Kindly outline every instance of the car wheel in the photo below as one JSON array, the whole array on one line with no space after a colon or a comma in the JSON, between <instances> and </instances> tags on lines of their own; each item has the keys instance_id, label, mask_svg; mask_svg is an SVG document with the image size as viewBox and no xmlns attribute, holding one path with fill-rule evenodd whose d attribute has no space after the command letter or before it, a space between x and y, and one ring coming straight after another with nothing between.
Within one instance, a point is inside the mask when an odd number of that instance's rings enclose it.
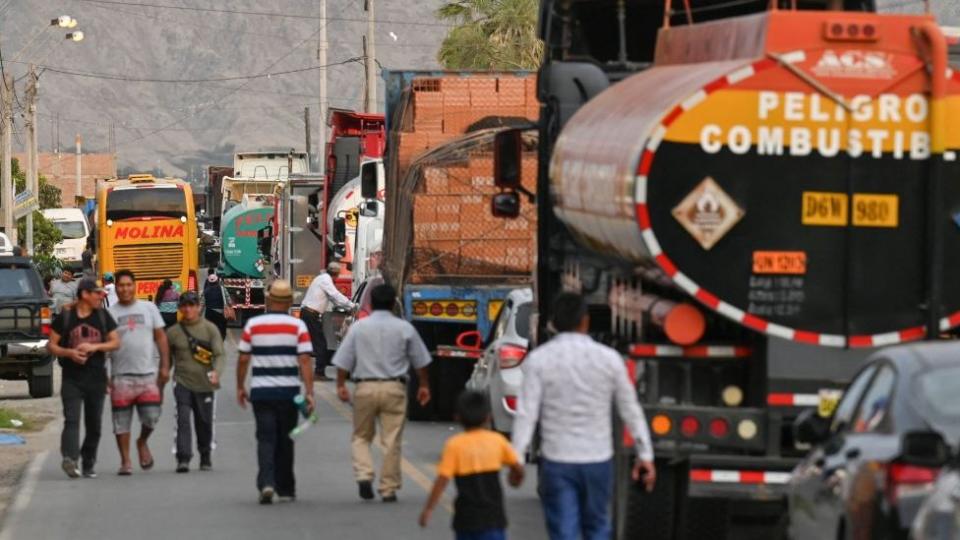
<instances>
[{"instance_id":1,"label":"car wheel","mask_svg":"<svg viewBox=\"0 0 960 540\"><path fill-rule=\"evenodd\" d=\"M28 383L29 395L33 398L45 398L53 396L53 379L52 375L35 375L31 374L28 379Z\"/></svg>"}]
</instances>

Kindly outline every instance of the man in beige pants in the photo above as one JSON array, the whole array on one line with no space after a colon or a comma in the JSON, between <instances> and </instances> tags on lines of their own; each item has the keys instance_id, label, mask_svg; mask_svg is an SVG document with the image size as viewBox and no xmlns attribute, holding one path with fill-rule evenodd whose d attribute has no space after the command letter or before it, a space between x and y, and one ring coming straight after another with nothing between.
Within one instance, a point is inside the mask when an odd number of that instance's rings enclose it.
<instances>
[{"instance_id":1,"label":"man in beige pants","mask_svg":"<svg viewBox=\"0 0 960 540\"><path fill-rule=\"evenodd\" d=\"M352 325L334 356L333 363L338 369L337 380L338 397L346 403L351 399L345 383L349 374L356 385L354 395L354 429L352 439L353 465L361 499L374 499L372 484L375 472L370 448L379 419L381 442L386 449L380 478L379 491L384 502L397 502L396 492L401 488L401 444L407 404L407 377L411 367L416 370L419 382L417 398L422 406L430 400L427 367L431 361L430 353L412 325L408 322L394 316L391 311L396 301L396 292L390 285L380 285L371 291L372 314Z\"/></svg>"}]
</instances>

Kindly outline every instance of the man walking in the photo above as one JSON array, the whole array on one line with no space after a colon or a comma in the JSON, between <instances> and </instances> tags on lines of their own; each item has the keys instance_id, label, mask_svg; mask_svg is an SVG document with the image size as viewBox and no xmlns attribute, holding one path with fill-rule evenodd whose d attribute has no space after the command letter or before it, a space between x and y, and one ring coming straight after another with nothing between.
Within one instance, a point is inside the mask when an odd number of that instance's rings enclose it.
<instances>
[{"instance_id":1,"label":"man walking","mask_svg":"<svg viewBox=\"0 0 960 540\"><path fill-rule=\"evenodd\" d=\"M115 281L115 276L110 272L106 272L103 276L103 287L105 292L104 305L108 308L118 303L119 300L117 295Z\"/></svg>"},{"instance_id":2,"label":"man walking","mask_svg":"<svg viewBox=\"0 0 960 540\"><path fill-rule=\"evenodd\" d=\"M218 276L211 272L207 278L202 295L202 301L204 308L204 317L211 322L218 328L222 339L226 339L227 321L227 315L232 314L231 300Z\"/></svg>"},{"instance_id":3,"label":"man walking","mask_svg":"<svg viewBox=\"0 0 960 540\"><path fill-rule=\"evenodd\" d=\"M291 285L286 280L274 280L267 293L267 313L253 318L245 325L238 347L239 355L237 367L237 397L239 405L245 409L248 398L252 404L256 423L257 452L259 469L256 482L261 504L271 504L276 493L282 502L292 502L296 496L294 472L294 444L288 433L296 426L298 411L293 398L302 392L309 412L315 408L310 336L303 321L287 314L293 300ZM247 374L251 367L250 391L245 390Z\"/></svg>"},{"instance_id":4,"label":"man walking","mask_svg":"<svg viewBox=\"0 0 960 540\"><path fill-rule=\"evenodd\" d=\"M139 300L135 297L136 285L134 274L128 270L120 270L115 274L118 302L108 309L117 324L117 330L120 337L120 347L111 354L111 400L114 432L122 462L117 474L124 476L132 474L130 454L130 435L134 408L136 408L141 424L140 437L136 440L139 463L143 471L153 468L154 460L147 443L160 417L163 387L169 379L170 369L169 351L164 322L157 307L151 302Z\"/></svg>"},{"instance_id":5,"label":"man walking","mask_svg":"<svg viewBox=\"0 0 960 540\"><path fill-rule=\"evenodd\" d=\"M352 447L353 465L361 499L374 499L372 487L374 467L370 449L378 421L381 429L381 440L386 447L378 490L384 502L395 502L401 485L401 445L407 405L407 376L411 368L416 370L419 381L417 399L423 406L431 399L427 369L431 361L430 353L412 325L408 322L394 316L392 310L396 300L396 290L385 284L375 287L371 292L372 315L352 325L334 357L334 365L338 367L337 382L337 394L344 403L351 399L346 384L347 375L351 375L355 384Z\"/></svg>"},{"instance_id":6,"label":"man walking","mask_svg":"<svg viewBox=\"0 0 960 540\"><path fill-rule=\"evenodd\" d=\"M63 307L71 304L76 300L78 292L78 282L74 280L73 271L69 268L63 268L60 277L51 281L49 290L53 303L53 309L54 313L59 314L63 309Z\"/></svg>"},{"instance_id":7,"label":"man walking","mask_svg":"<svg viewBox=\"0 0 960 540\"><path fill-rule=\"evenodd\" d=\"M109 313L101 307L103 291L94 280L84 279L77 284L78 300L73 308L64 310L54 319L47 347L51 354L58 357L62 368L61 400L63 405L64 423L61 439L62 469L71 478L77 478L81 475L78 465L82 458L82 475L89 478L96 477L95 466L101 430L103 404L107 389L107 374L105 364L105 353L117 349L120 345L120 339L116 329L117 325ZM83 412L85 436L81 446L80 439L80 413Z\"/></svg>"},{"instance_id":8,"label":"man walking","mask_svg":"<svg viewBox=\"0 0 960 540\"><path fill-rule=\"evenodd\" d=\"M301 303L301 318L306 323L311 339L314 355L316 359L316 371L317 379L323 381L328 380L325 374L326 367L330 365L331 354L327 342L323 327L323 318L336 306L348 309L354 309L354 304L335 287L334 280L341 273L341 265L337 262L332 262L327 265L327 270L316 277L311 283Z\"/></svg>"},{"instance_id":9,"label":"man walking","mask_svg":"<svg viewBox=\"0 0 960 540\"><path fill-rule=\"evenodd\" d=\"M586 304L581 296L571 293L562 293L554 300L552 322L559 335L530 353L524 363L524 379L513 429L513 443L518 455L523 456L530 443L539 419L542 443L541 484L543 505L550 540L608 540L611 535L609 510L613 482L611 407L614 401L619 415L637 442L637 457L632 473L633 481L643 481L647 490L652 491L656 475L649 431L622 357L615 350L597 343L588 336L589 318Z\"/></svg>"},{"instance_id":10,"label":"man walking","mask_svg":"<svg viewBox=\"0 0 960 540\"><path fill-rule=\"evenodd\" d=\"M200 454L200 471L212 470L213 429L215 405L215 391L220 388L220 379L225 367L225 358L222 339L216 326L200 316L200 299L195 291L187 291L179 297L178 303L181 320L166 331L173 360L175 381L174 394L176 405L176 420L177 426L175 440L177 467L177 473L187 473L192 456L191 417L193 421L197 438L197 447Z\"/></svg>"}]
</instances>

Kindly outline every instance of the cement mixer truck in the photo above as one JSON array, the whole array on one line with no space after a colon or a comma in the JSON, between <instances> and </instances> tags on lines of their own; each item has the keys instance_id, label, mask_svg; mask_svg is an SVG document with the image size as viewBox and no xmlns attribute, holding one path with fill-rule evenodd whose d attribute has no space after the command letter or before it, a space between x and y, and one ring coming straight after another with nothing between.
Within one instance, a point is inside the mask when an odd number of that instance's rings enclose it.
<instances>
[{"instance_id":1,"label":"cement mixer truck","mask_svg":"<svg viewBox=\"0 0 960 540\"><path fill-rule=\"evenodd\" d=\"M739 511L778 519L793 466L808 449L794 437L793 420L820 404L825 416L870 349L914 340L939 339L960 324L960 281L951 277L960 272L960 165L960 75L947 68L947 42L931 16L880 15L866 12L873 2L800 2L806 11L764 11L783 2L735 3L703 0L664 14L664 1L544 1L540 10L545 53L538 75L539 130L537 301L537 342L546 341L551 299L562 289L581 291L589 301L593 336L623 352L654 437L658 474L656 490L648 495L628 479L632 453L628 432L616 440L616 538L723 538ZM493 214L509 218L530 207L522 192L521 130L499 134L495 143L496 183L504 191L491 202ZM827 5L864 11L827 11Z\"/></svg>"}]
</instances>

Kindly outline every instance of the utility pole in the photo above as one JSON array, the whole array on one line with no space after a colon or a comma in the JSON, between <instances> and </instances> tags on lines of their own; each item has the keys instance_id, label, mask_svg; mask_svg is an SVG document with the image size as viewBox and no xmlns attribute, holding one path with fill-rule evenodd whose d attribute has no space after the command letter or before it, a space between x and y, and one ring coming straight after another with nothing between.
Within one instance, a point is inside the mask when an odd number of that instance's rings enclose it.
<instances>
[{"instance_id":1,"label":"utility pole","mask_svg":"<svg viewBox=\"0 0 960 540\"><path fill-rule=\"evenodd\" d=\"M0 168L0 191L2 191L2 219L4 230L13 245L17 245L17 234L16 225L13 219L14 193L12 178L12 142L13 120L13 82L12 75L7 74L3 75L3 83L0 87L2 100L2 156L3 162Z\"/></svg>"},{"instance_id":2,"label":"utility pole","mask_svg":"<svg viewBox=\"0 0 960 540\"><path fill-rule=\"evenodd\" d=\"M27 189L35 199L39 202L38 170L37 109L38 76L34 65L30 65L29 80L26 94L28 107L27 126L28 147L27 180ZM27 255L34 256L34 212L30 211L26 216L26 239Z\"/></svg>"},{"instance_id":3,"label":"utility pole","mask_svg":"<svg viewBox=\"0 0 960 540\"><path fill-rule=\"evenodd\" d=\"M377 112L377 92L376 69L375 38L374 5L374 0L365 0L365 8L367 12L367 33L364 42L364 53L366 72L366 84L365 111L371 113Z\"/></svg>"},{"instance_id":4,"label":"utility pole","mask_svg":"<svg viewBox=\"0 0 960 540\"><path fill-rule=\"evenodd\" d=\"M326 0L320 0L320 23L318 55L320 78L319 112L320 122L319 121L318 152L317 157L318 161L318 173L322 175L326 172L325 152L326 140L326 127L328 99L327 94L327 25Z\"/></svg>"},{"instance_id":5,"label":"utility pole","mask_svg":"<svg viewBox=\"0 0 960 540\"><path fill-rule=\"evenodd\" d=\"M305 134L305 144L307 159L308 169L311 162L311 140L310 117L310 111L309 107L305 107L304 110Z\"/></svg>"},{"instance_id":6,"label":"utility pole","mask_svg":"<svg viewBox=\"0 0 960 540\"><path fill-rule=\"evenodd\" d=\"M79 203L80 199L82 196L82 182L81 171L82 173L81 160L82 155L81 148L82 142L81 135L77 134L75 139L76 145L76 187L75 200L78 208L81 207Z\"/></svg>"}]
</instances>

